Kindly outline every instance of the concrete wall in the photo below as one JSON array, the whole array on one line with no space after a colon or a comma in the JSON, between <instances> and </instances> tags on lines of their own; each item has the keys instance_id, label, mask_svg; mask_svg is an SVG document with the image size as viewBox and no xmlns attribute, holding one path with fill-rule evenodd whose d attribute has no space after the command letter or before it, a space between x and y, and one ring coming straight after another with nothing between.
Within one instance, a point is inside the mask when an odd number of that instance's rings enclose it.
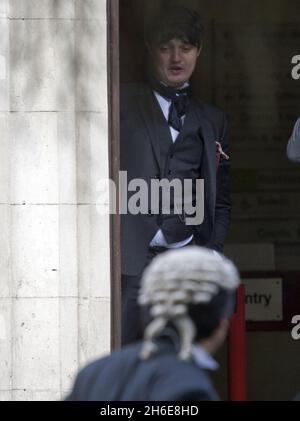
<instances>
[{"instance_id":1,"label":"concrete wall","mask_svg":"<svg viewBox=\"0 0 300 421\"><path fill-rule=\"evenodd\" d=\"M97 213L97 183L100 178L108 176L108 137L106 27L106 0L0 0L0 255L0 400L58 400L69 390L79 365L110 349L110 303L109 218Z\"/></svg>"}]
</instances>

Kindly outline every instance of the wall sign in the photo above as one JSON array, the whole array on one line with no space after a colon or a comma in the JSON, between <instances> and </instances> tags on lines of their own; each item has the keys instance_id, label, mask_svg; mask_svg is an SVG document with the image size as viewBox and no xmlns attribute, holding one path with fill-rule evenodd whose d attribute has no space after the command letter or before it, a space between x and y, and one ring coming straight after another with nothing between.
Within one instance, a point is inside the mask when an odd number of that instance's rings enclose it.
<instances>
[{"instance_id":1,"label":"wall sign","mask_svg":"<svg viewBox=\"0 0 300 421\"><path fill-rule=\"evenodd\" d=\"M245 284L245 299L246 321L282 321L283 317L283 313L282 309L283 305L282 300L282 278L255 278L253 279L243 279L243 283Z\"/></svg>"}]
</instances>

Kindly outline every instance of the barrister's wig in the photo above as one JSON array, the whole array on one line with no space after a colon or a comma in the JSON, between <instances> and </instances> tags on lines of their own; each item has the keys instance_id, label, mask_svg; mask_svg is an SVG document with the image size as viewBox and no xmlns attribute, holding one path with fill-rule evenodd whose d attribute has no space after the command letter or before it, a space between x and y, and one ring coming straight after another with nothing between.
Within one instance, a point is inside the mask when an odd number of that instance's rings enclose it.
<instances>
[{"instance_id":1,"label":"barrister's wig","mask_svg":"<svg viewBox=\"0 0 300 421\"><path fill-rule=\"evenodd\" d=\"M145 42L151 45L158 45L162 43L167 42L174 38L177 38L189 43L199 48L202 46L203 38L203 26L202 26L199 14L195 11L182 7L170 7L164 8L151 18L145 27Z\"/></svg>"},{"instance_id":2,"label":"barrister's wig","mask_svg":"<svg viewBox=\"0 0 300 421\"><path fill-rule=\"evenodd\" d=\"M146 359L156 350L155 339L159 337L167 326L172 325L177 331L180 342L180 348L179 357L184 360L190 359L192 345L194 341L209 337L223 318L229 318L233 309L233 294L240 281L239 274L233 263L223 256L205 248L196 246L190 246L180 249L171 250L157 256L144 271L139 298L139 305L149 306L152 320L145 330L144 337L144 344L141 356Z\"/></svg>"}]
</instances>

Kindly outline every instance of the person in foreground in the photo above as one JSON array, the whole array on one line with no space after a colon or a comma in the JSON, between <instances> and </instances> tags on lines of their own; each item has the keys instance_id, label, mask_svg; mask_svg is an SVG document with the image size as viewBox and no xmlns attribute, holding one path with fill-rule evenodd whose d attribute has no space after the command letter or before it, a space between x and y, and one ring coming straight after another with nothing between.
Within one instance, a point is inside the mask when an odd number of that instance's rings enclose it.
<instances>
[{"instance_id":1,"label":"person in foreground","mask_svg":"<svg viewBox=\"0 0 300 421\"><path fill-rule=\"evenodd\" d=\"M189 246L182 249L171 250L157 256L144 271L139 298L139 304L149 311L151 319L144 331L143 341L128 346L88 365L78 375L72 391L66 400L77 401L184 401L218 400L218 396L206 371L217 369L217 364L212 355L224 343L235 300L235 291L240 282L238 271L232 262L221 255L217 255L211 250L197 246Z\"/></svg>"}]
</instances>

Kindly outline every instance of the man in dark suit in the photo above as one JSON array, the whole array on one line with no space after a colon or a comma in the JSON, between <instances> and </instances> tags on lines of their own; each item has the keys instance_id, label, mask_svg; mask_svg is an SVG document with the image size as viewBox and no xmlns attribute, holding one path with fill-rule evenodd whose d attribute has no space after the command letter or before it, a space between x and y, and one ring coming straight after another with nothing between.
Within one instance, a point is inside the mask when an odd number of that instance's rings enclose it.
<instances>
[{"instance_id":1,"label":"man in dark suit","mask_svg":"<svg viewBox=\"0 0 300 421\"><path fill-rule=\"evenodd\" d=\"M208 249L196 246L190 246L183 249L171 250L157 256L146 269L143 276L139 301L141 305L149 307L152 319L145 331L143 342L129 345L107 357L102 358L90 364L80 372L68 400L85 401L150 401L217 400L218 396L207 374L207 370L217 369L217 364L211 355L218 349L225 339L228 325L234 306L234 293L239 283L239 274L232 262Z\"/></svg>"},{"instance_id":2,"label":"man in dark suit","mask_svg":"<svg viewBox=\"0 0 300 421\"><path fill-rule=\"evenodd\" d=\"M124 86L121 93L121 170L126 172L127 179L124 188L129 209L122 216L121 227L122 281L122 344L130 343L137 339L139 327L139 310L137 304L137 297L142 271L155 255L169 249L185 247L190 244L202 245L217 251L222 251L230 216L229 175L227 123L223 112L194 98L191 92L189 80L193 73L202 48L202 28L198 13L184 8L177 9L171 8L162 11L159 16L155 16L147 26L145 34L149 62L147 82L144 84ZM151 194L151 183L163 180L171 183L178 179L183 183L188 180L192 181L191 191L186 201L196 209L202 206L204 217L192 224L188 223L186 208L177 209L176 200L172 198L170 212L164 212L163 205L164 189L160 195ZM143 180L148 189L147 193L137 193L128 185L137 186L136 179ZM204 180L204 193L202 197L196 184L197 180ZM140 201L140 212L130 209L130 205Z\"/></svg>"}]
</instances>

